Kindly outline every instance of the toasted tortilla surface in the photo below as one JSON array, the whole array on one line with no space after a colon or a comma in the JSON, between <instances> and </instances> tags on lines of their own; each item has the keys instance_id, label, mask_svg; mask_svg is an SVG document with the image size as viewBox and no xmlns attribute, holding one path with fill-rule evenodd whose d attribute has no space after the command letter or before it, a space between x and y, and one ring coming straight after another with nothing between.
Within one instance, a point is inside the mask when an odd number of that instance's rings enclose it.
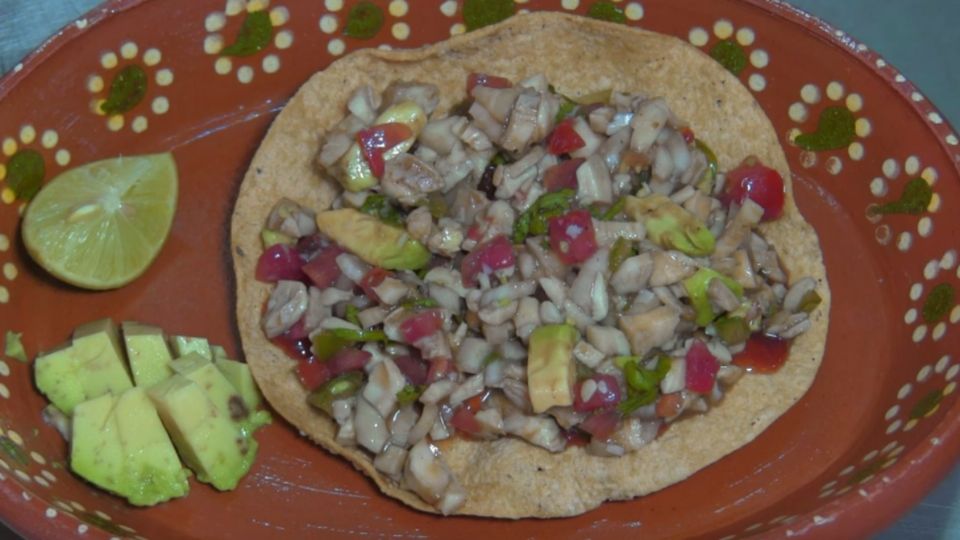
<instances>
[{"instance_id":1,"label":"toasted tortilla surface","mask_svg":"<svg viewBox=\"0 0 960 540\"><path fill-rule=\"evenodd\" d=\"M345 116L346 103L353 90L366 83L380 92L394 80L432 83L440 88L439 116L466 97L466 79L470 72L492 73L515 81L542 72L561 94L576 96L607 89L664 97L676 115L689 123L695 134L716 152L721 170L730 170L751 154L780 172L788 185L784 216L761 227L764 236L774 245L791 277L814 276L823 301L812 317L812 328L792 343L787 363L773 375L745 375L716 407L705 414L680 420L649 446L619 458L595 457L574 446L557 455L510 436L491 442L457 437L438 443L449 466L469 494L460 514L510 518L571 516L595 508L606 500L631 499L674 484L750 442L803 396L813 381L825 348L830 295L816 232L801 218L793 199L787 162L772 125L749 91L719 64L686 43L669 36L563 14L539 13L514 16L502 23L420 49L385 51L371 48L351 53L310 78L279 114L254 157L241 186L232 221L232 248L237 284L237 318L247 361L266 398L279 413L325 449L343 456L372 478L383 492L427 513L437 510L374 469L369 453L335 443L336 422L307 405L307 393L293 370L297 363L268 341L260 327L261 312L273 286L254 280L255 265L262 250L260 233L275 202L284 196L317 210L327 208L337 192L331 180L324 179L313 163L325 133Z\"/></svg>"}]
</instances>

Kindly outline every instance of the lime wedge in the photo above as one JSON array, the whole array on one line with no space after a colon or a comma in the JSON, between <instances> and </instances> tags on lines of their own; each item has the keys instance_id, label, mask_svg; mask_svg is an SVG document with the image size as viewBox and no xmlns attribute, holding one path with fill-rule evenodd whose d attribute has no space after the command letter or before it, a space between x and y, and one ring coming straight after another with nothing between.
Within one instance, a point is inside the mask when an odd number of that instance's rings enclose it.
<instances>
[{"instance_id":1,"label":"lime wedge","mask_svg":"<svg viewBox=\"0 0 960 540\"><path fill-rule=\"evenodd\" d=\"M170 153L114 158L87 164L64 172L45 185L27 207L23 220L22 235L27 251L36 262L57 278L82 288L103 290L120 287L140 276L156 258L169 233L175 212L178 184L176 164Z\"/></svg>"}]
</instances>

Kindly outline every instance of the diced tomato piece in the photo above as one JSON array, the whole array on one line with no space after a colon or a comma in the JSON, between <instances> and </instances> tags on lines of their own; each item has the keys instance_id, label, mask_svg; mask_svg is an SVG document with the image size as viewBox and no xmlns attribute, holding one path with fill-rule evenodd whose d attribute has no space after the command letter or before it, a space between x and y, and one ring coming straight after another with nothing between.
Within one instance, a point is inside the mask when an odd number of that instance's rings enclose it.
<instances>
[{"instance_id":1,"label":"diced tomato piece","mask_svg":"<svg viewBox=\"0 0 960 540\"><path fill-rule=\"evenodd\" d=\"M686 355L686 386L688 390L700 393L707 393L712 391L719 368L717 360L702 341L696 339L692 344Z\"/></svg>"},{"instance_id":2,"label":"diced tomato piece","mask_svg":"<svg viewBox=\"0 0 960 540\"><path fill-rule=\"evenodd\" d=\"M327 363L313 360L315 361L302 361L298 363L298 375L303 386L309 391L316 389L333 377L333 376Z\"/></svg>"},{"instance_id":3,"label":"diced tomato piece","mask_svg":"<svg viewBox=\"0 0 960 540\"><path fill-rule=\"evenodd\" d=\"M615 406L621 401L621 393L619 385L615 377L607 374L597 374L589 378L579 382L575 385L574 392L574 409L579 412L587 412ZM583 398L583 386L589 382L595 389L586 401Z\"/></svg>"},{"instance_id":4,"label":"diced tomato piece","mask_svg":"<svg viewBox=\"0 0 960 540\"><path fill-rule=\"evenodd\" d=\"M428 379L428 364L421 359L409 355L393 356L393 361L411 384L416 385L422 385L426 383Z\"/></svg>"},{"instance_id":5,"label":"diced tomato piece","mask_svg":"<svg viewBox=\"0 0 960 540\"><path fill-rule=\"evenodd\" d=\"M382 177L385 169L384 153L398 144L414 135L410 127L402 123L392 122L373 126L360 130L357 134L357 141L363 154L367 161L374 176L378 178Z\"/></svg>"},{"instance_id":6,"label":"diced tomato piece","mask_svg":"<svg viewBox=\"0 0 960 540\"><path fill-rule=\"evenodd\" d=\"M259 281L273 283L282 280L302 281L306 277L301 269L304 262L295 248L285 244L275 244L263 252L259 258L255 272L255 278Z\"/></svg>"},{"instance_id":7,"label":"diced tomato piece","mask_svg":"<svg viewBox=\"0 0 960 540\"><path fill-rule=\"evenodd\" d=\"M333 285L340 276L342 272L336 262L336 258L339 254L343 253L343 249L335 245L330 245L317 251L313 257L301 268L304 274L312 281L314 285L322 289Z\"/></svg>"},{"instance_id":8,"label":"diced tomato piece","mask_svg":"<svg viewBox=\"0 0 960 540\"><path fill-rule=\"evenodd\" d=\"M326 238L320 234L314 234L302 237L296 241L296 248L303 260L308 261L312 259L319 251L331 245L331 242Z\"/></svg>"},{"instance_id":9,"label":"diced tomato piece","mask_svg":"<svg viewBox=\"0 0 960 540\"><path fill-rule=\"evenodd\" d=\"M372 300L379 302L379 298L374 290L375 287L379 286L390 273L385 269L378 267L374 267L365 274L357 284L363 291L366 296Z\"/></svg>"},{"instance_id":10,"label":"diced tomato piece","mask_svg":"<svg viewBox=\"0 0 960 540\"><path fill-rule=\"evenodd\" d=\"M475 241L479 241L482 237L482 230L480 226L476 224L472 224L468 229L466 236L467 238Z\"/></svg>"},{"instance_id":11,"label":"diced tomato piece","mask_svg":"<svg viewBox=\"0 0 960 540\"><path fill-rule=\"evenodd\" d=\"M657 417L658 416L666 419L673 418L679 414L682 406L683 399L679 391L668 394L664 394L657 400L655 409Z\"/></svg>"},{"instance_id":12,"label":"diced tomato piece","mask_svg":"<svg viewBox=\"0 0 960 540\"><path fill-rule=\"evenodd\" d=\"M589 444L589 436L583 431L573 428L575 429L564 430L563 435L568 445L573 446L585 446Z\"/></svg>"},{"instance_id":13,"label":"diced tomato piece","mask_svg":"<svg viewBox=\"0 0 960 540\"><path fill-rule=\"evenodd\" d=\"M600 440L605 440L616 430L620 422L620 415L615 411L611 410L593 414L577 426L582 430L587 433Z\"/></svg>"},{"instance_id":14,"label":"diced tomato piece","mask_svg":"<svg viewBox=\"0 0 960 540\"><path fill-rule=\"evenodd\" d=\"M430 365L428 370L426 383L431 383L444 378L455 371L453 364L450 358L442 357L430 360Z\"/></svg>"},{"instance_id":15,"label":"diced tomato piece","mask_svg":"<svg viewBox=\"0 0 960 540\"><path fill-rule=\"evenodd\" d=\"M450 419L450 424L459 431L472 435L479 435L482 431L482 425L476 420L475 413L465 406L461 405L455 409Z\"/></svg>"},{"instance_id":16,"label":"diced tomato piece","mask_svg":"<svg viewBox=\"0 0 960 540\"><path fill-rule=\"evenodd\" d=\"M295 360L305 360L309 361L314 359L311 340L307 337L293 338L289 332L276 337L271 340L274 344L283 350L287 356Z\"/></svg>"},{"instance_id":17,"label":"diced tomato piece","mask_svg":"<svg viewBox=\"0 0 960 540\"><path fill-rule=\"evenodd\" d=\"M476 285L476 276L481 273L489 273L515 265L515 256L512 243L503 235L499 235L477 246L468 254L464 258L461 264L461 273L463 285L469 287Z\"/></svg>"},{"instance_id":18,"label":"diced tomato piece","mask_svg":"<svg viewBox=\"0 0 960 540\"><path fill-rule=\"evenodd\" d=\"M443 320L440 314L437 310L427 310L412 315L408 317L400 324L399 329L401 335L406 343L413 344L425 337L432 335L442 328Z\"/></svg>"},{"instance_id":19,"label":"diced tomato piece","mask_svg":"<svg viewBox=\"0 0 960 540\"><path fill-rule=\"evenodd\" d=\"M371 360L372 356L369 352L357 349L349 348L345 348L338 351L324 363L329 367L332 376L336 376L349 371L361 370Z\"/></svg>"},{"instance_id":20,"label":"diced tomato piece","mask_svg":"<svg viewBox=\"0 0 960 540\"><path fill-rule=\"evenodd\" d=\"M561 162L547 169L544 173L544 186L548 192L552 192L567 188L574 189L578 187L576 175L576 171L586 160L582 158L576 158Z\"/></svg>"},{"instance_id":21,"label":"diced tomato piece","mask_svg":"<svg viewBox=\"0 0 960 540\"><path fill-rule=\"evenodd\" d=\"M693 129L686 127L682 129L681 128L680 133L684 140L688 145L693 144L695 140L695 135Z\"/></svg>"},{"instance_id":22,"label":"diced tomato piece","mask_svg":"<svg viewBox=\"0 0 960 540\"><path fill-rule=\"evenodd\" d=\"M724 200L728 203L733 202L742 203L747 197L760 205L764 210L762 219L766 221L776 219L781 215L785 200L783 179L777 171L762 164L755 158L749 158L740 165L727 173Z\"/></svg>"},{"instance_id":23,"label":"diced tomato piece","mask_svg":"<svg viewBox=\"0 0 960 540\"><path fill-rule=\"evenodd\" d=\"M747 340L744 350L734 356L732 364L754 373L774 373L785 363L789 350L790 341L777 337L759 333L755 333Z\"/></svg>"},{"instance_id":24,"label":"diced tomato piece","mask_svg":"<svg viewBox=\"0 0 960 540\"><path fill-rule=\"evenodd\" d=\"M309 334L306 329L305 320L302 316L294 325L283 334L282 338L292 341L297 341L309 338Z\"/></svg>"},{"instance_id":25,"label":"diced tomato piece","mask_svg":"<svg viewBox=\"0 0 960 540\"><path fill-rule=\"evenodd\" d=\"M591 214L585 210L574 210L562 216L551 218L548 223L550 246L564 264L573 264L585 261L598 250Z\"/></svg>"},{"instance_id":26,"label":"diced tomato piece","mask_svg":"<svg viewBox=\"0 0 960 540\"><path fill-rule=\"evenodd\" d=\"M473 412L477 412L481 409L483 402L486 396L486 394L482 392L464 401L463 404L467 409Z\"/></svg>"},{"instance_id":27,"label":"diced tomato piece","mask_svg":"<svg viewBox=\"0 0 960 540\"><path fill-rule=\"evenodd\" d=\"M469 73L467 81L467 92L469 96L473 89L478 86L482 86L492 88L509 88L513 86L511 81L505 78L481 73Z\"/></svg>"},{"instance_id":28,"label":"diced tomato piece","mask_svg":"<svg viewBox=\"0 0 960 540\"><path fill-rule=\"evenodd\" d=\"M547 140L548 150L551 154L556 155L567 154L585 146L585 142L574 128L574 122L575 118L567 118L556 125L553 131L548 135Z\"/></svg>"}]
</instances>

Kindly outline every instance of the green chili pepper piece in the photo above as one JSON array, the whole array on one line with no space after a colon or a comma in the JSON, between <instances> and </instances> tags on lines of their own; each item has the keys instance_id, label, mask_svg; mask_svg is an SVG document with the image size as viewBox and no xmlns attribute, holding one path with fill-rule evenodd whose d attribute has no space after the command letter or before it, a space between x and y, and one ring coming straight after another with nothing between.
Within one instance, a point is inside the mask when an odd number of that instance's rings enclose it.
<instances>
[{"instance_id":1,"label":"green chili pepper piece","mask_svg":"<svg viewBox=\"0 0 960 540\"><path fill-rule=\"evenodd\" d=\"M307 398L308 403L312 406L324 411L329 415L332 415L332 405L333 401L350 397L356 394L359 390L363 381L363 374L359 371L351 371L332 379L310 393Z\"/></svg>"}]
</instances>

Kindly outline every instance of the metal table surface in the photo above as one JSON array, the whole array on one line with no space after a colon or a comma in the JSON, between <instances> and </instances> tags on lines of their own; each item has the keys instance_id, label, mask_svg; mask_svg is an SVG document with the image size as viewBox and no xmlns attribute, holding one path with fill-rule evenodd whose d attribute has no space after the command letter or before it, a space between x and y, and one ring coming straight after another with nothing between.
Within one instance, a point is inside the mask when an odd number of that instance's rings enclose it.
<instances>
[{"instance_id":1,"label":"metal table surface","mask_svg":"<svg viewBox=\"0 0 960 540\"><path fill-rule=\"evenodd\" d=\"M960 19L960 1L950 0L791 0L792 4L823 19L870 46L895 66L937 105L953 126L960 126L960 100L955 98L960 82L960 56L955 53L960 34L956 24ZM99 4L102 0L0 0L0 75L10 70L27 54L60 28ZM890 527L875 536L876 540L913 539L960 539L960 464L926 497ZM13 535L0 525L0 538Z\"/></svg>"}]
</instances>

